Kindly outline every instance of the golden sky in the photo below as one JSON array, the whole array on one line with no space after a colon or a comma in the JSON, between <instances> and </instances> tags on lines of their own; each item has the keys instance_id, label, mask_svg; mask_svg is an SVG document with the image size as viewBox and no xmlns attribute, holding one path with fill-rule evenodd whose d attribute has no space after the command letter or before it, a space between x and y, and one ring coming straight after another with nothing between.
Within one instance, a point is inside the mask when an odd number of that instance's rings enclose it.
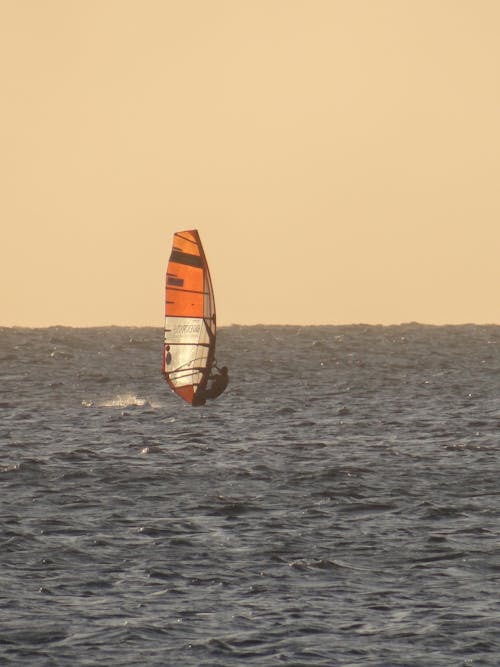
<instances>
[{"instance_id":1,"label":"golden sky","mask_svg":"<svg viewBox=\"0 0 500 667\"><path fill-rule=\"evenodd\" d=\"M220 324L286 323L499 323L500 239L500 1L491 0L0 0L0 295L0 325L163 325L164 276L174 230L198 228L211 267Z\"/></svg>"}]
</instances>

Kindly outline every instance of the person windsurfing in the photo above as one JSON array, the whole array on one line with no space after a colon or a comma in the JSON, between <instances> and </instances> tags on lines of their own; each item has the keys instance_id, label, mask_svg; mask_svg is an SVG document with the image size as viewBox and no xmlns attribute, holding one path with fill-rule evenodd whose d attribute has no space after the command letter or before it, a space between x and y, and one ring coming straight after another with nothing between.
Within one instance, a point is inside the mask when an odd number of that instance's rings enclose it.
<instances>
[{"instance_id":1,"label":"person windsurfing","mask_svg":"<svg viewBox=\"0 0 500 667\"><path fill-rule=\"evenodd\" d=\"M193 401L193 405L203 405L207 399L215 399L223 393L227 387L229 382L228 367L225 366L220 369L214 365L214 367L220 372L216 373L211 372L209 377L210 387L204 389L198 388L195 397L195 401Z\"/></svg>"},{"instance_id":2,"label":"person windsurfing","mask_svg":"<svg viewBox=\"0 0 500 667\"><path fill-rule=\"evenodd\" d=\"M209 378L211 382L210 388L206 389L204 393L204 398L208 398L212 399L217 397L223 393L227 387L229 382L228 368L225 366L220 369L220 370L216 367L219 372L214 374L212 372Z\"/></svg>"}]
</instances>

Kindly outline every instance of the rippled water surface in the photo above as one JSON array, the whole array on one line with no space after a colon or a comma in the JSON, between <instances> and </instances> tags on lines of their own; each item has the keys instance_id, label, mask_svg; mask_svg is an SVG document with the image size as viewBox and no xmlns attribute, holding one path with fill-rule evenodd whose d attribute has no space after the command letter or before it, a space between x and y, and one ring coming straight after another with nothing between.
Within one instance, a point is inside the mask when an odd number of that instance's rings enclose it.
<instances>
[{"instance_id":1,"label":"rippled water surface","mask_svg":"<svg viewBox=\"0 0 500 667\"><path fill-rule=\"evenodd\" d=\"M0 529L0 664L75 667L290 665L297 667L500 665L500 488L499 475L500 391L500 326L427 327L414 324L397 327L231 327L220 330L217 360L230 366L231 382L226 394L203 408L192 408L171 394L161 375L162 333L161 329L0 329Z\"/></svg>"}]
</instances>

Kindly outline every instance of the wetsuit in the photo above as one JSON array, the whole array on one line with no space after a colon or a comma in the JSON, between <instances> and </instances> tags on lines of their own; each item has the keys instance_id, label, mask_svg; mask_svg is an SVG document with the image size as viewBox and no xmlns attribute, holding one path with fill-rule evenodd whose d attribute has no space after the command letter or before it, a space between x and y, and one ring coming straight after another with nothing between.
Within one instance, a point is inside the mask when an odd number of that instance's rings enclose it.
<instances>
[{"instance_id":1,"label":"wetsuit","mask_svg":"<svg viewBox=\"0 0 500 667\"><path fill-rule=\"evenodd\" d=\"M206 399L214 399L224 392L229 382L227 367L223 367L220 373L210 377L211 383L210 387L204 390L197 389L193 405L204 405Z\"/></svg>"}]
</instances>

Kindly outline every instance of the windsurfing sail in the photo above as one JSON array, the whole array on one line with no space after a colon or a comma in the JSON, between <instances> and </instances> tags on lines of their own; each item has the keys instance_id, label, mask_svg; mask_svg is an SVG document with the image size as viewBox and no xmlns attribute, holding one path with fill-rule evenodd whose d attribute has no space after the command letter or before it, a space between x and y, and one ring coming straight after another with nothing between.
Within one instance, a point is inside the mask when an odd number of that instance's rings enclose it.
<instances>
[{"instance_id":1,"label":"windsurfing sail","mask_svg":"<svg viewBox=\"0 0 500 667\"><path fill-rule=\"evenodd\" d=\"M213 289L208 266L200 238L197 230L178 231L174 235L172 249L166 273L165 323L163 367L165 378L172 390L191 405L197 405L196 393L205 389L215 356L216 330L216 316Z\"/></svg>"}]
</instances>

